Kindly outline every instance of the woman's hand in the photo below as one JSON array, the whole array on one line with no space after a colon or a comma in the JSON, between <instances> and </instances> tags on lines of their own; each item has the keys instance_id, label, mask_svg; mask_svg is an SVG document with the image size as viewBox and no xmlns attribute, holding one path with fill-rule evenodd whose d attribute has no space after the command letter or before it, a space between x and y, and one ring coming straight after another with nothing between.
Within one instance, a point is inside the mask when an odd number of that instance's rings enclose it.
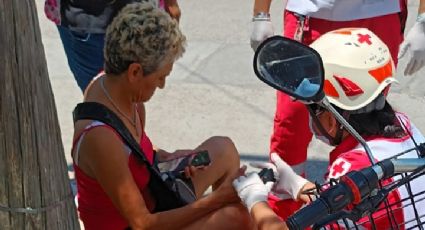
<instances>
[{"instance_id":1,"label":"woman's hand","mask_svg":"<svg viewBox=\"0 0 425 230\"><path fill-rule=\"evenodd\" d=\"M194 177L199 171L200 170L206 170L204 169L208 166L200 166L194 167L196 166L190 166L190 165L186 167L184 171L186 177L189 178Z\"/></svg>"},{"instance_id":2,"label":"woman's hand","mask_svg":"<svg viewBox=\"0 0 425 230\"><path fill-rule=\"evenodd\" d=\"M214 195L218 203L222 206L224 206L233 203L237 203L241 202L240 198L238 195L238 194L230 182L226 182L222 184L214 191L213 191L212 195Z\"/></svg>"},{"instance_id":3,"label":"woman's hand","mask_svg":"<svg viewBox=\"0 0 425 230\"><path fill-rule=\"evenodd\" d=\"M171 153L161 149L157 149L156 151L159 162L169 161L172 160L183 157L188 156L195 153L195 151L193 150L176 150L175 152Z\"/></svg>"},{"instance_id":4,"label":"woman's hand","mask_svg":"<svg viewBox=\"0 0 425 230\"><path fill-rule=\"evenodd\" d=\"M172 153L171 154L171 159L174 159L183 157L191 155L196 153L196 151L194 150L189 149L186 149L182 150L177 150Z\"/></svg>"},{"instance_id":5,"label":"woman's hand","mask_svg":"<svg viewBox=\"0 0 425 230\"><path fill-rule=\"evenodd\" d=\"M171 153L167 152L163 150L156 150L158 155L158 159L160 163L161 162L170 161L175 159L182 158L195 154L197 152L194 150L176 150L175 152ZM188 178L194 177L197 173L199 170L203 170L208 166L198 166L196 167L189 165L184 169L185 176Z\"/></svg>"}]
</instances>

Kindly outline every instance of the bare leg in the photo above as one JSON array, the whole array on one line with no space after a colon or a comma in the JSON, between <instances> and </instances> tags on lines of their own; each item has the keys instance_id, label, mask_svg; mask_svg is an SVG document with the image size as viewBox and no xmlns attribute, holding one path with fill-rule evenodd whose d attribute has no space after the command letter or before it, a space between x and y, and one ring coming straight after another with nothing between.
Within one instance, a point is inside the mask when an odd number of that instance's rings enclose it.
<instances>
[{"instance_id":1,"label":"bare leg","mask_svg":"<svg viewBox=\"0 0 425 230\"><path fill-rule=\"evenodd\" d=\"M211 164L203 170L198 170L196 174L192 177L192 181L195 187L197 197L201 197L211 184L214 190L223 184L231 183L233 178L239 169L240 162L239 155L235 146L230 138L217 136L210 138L197 147L196 150L208 150L211 161ZM210 213L184 229L195 230L220 229L230 229L234 230L245 229L253 229L253 223L250 215L247 209L240 203L233 203Z\"/></svg>"},{"instance_id":2,"label":"bare leg","mask_svg":"<svg viewBox=\"0 0 425 230\"><path fill-rule=\"evenodd\" d=\"M233 230L246 229L254 229L252 221L250 216L246 208L241 204L231 204L209 214L200 219L184 229L187 230L207 230L211 229L213 230L218 229L222 230L229 229Z\"/></svg>"},{"instance_id":3,"label":"bare leg","mask_svg":"<svg viewBox=\"0 0 425 230\"><path fill-rule=\"evenodd\" d=\"M233 143L229 138L225 137L211 137L195 149L198 150L208 150L211 161L211 164L203 170L198 170L196 174L192 179L193 184L194 184L197 197L201 197L208 188L208 187L212 185L214 190L224 182L231 183L231 179L227 180L229 176L233 176L238 171L239 167L239 155Z\"/></svg>"}]
</instances>

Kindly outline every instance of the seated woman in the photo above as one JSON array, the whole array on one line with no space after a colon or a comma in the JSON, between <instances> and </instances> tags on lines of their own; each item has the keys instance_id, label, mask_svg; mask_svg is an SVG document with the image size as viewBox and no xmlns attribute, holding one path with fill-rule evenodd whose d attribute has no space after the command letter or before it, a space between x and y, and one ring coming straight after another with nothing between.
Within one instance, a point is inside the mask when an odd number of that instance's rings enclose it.
<instances>
[{"instance_id":1,"label":"seated woman","mask_svg":"<svg viewBox=\"0 0 425 230\"><path fill-rule=\"evenodd\" d=\"M147 159L152 163L155 157L161 161L182 157L200 150L208 150L212 164L202 169L188 167L184 170L193 184L197 200L181 208L154 213L155 200L147 185L150 178L146 165L133 154L113 128L99 121L93 120L78 120L75 124L74 143L72 153L78 188L78 212L86 230L97 229L124 229L128 227L135 229L250 229L250 217L233 188L231 183L239 168L239 155L232 141L226 137L211 137L192 150L181 150L171 153L154 147L144 130L146 114L144 105L153 95L157 87L163 89L176 59L184 53L185 38L178 27L177 21L173 20L167 13L148 4L134 3L124 7L107 29L104 53L105 61L105 73L97 77L90 85L85 93L84 102L97 102L107 107L121 119L136 141L137 140ZM203 197L204 192L212 185L212 193Z\"/></svg>"},{"instance_id":2,"label":"seated woman","mask_svg":"<svg viewBox=\"0 0 425 230\"><path fill-rule=\"evenodd\" d=\"M410 135L418 143L425 143L425 138L404 114L394 111L385 98L387 88L394 80L394 65L387 47L376 35L366 29L355 29L351 28L334 31L325 34L310 46L317 50L321 56L324 66L326 83L324 89L327 99L350 124L367 142L376 161L380 161L415 147ZM331 112L315 104L309 105L311 129L315 137L329 145L336 146L329 154L329 169L326 175L327 179L338 178L351 171L362 169L371 165L369 158L364 149L358 142L337 120ZM268 186L263 184L256 173L246 177L242 176L234 181L234 185L242 199L249 209L260 229L286 229L287 227L270 208L266 203L268 190ZM376 229L414 228L416 221L408 222L415 219L415 211L410 203L408 191L404 185L389 194L387 199L391 206L391 214L385 209L379 210L372 215ZM308 203L309 199L306 195L299 194L302 190L310 188L314 185L298 175L276 154L272 152L271 159L272 163L267 163L262 166L275 168L279 176L279 180L271 190L278 194L288 193L295 199L300 199ZM425 190L425 177L420 177L410 181L410 187L415 194ZM419 216L425 215L425 201L417 199L416 208ZM373 229L368 219L362 219L357 223L362 223L360 228ZM418 158L417 151L410 151L400 157ZM359 39L360 35L367 37L367 42ZM402 226L397 224L408 223Z\"/></svg>"}]
</instances>

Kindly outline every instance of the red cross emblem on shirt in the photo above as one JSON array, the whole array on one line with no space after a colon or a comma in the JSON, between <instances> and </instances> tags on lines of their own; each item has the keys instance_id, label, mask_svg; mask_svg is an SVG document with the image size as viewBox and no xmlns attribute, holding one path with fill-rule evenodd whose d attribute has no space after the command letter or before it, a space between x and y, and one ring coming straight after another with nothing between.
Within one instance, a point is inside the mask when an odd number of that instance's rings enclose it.
<instances>
[{"instance_id":1,"label":"red cross emblem on shirt","mask_svg":"<svg viewBox=\"0 0 425 230\"><path fill-rule=\"evenodd\" d=\"M351 167L351 163L350 163L344 159L340 158L338 158L332 165L330 171L330 178L338 178L347 173Z\"/></svg>"},{"instance_id":2,"label":"red cross emblem on shirt","mask_svg":"<svg viewBox=\"0 0 425 230\"><path fill-rule=\"evenodd\" d=\"M371 39L371 36L368 34L357 34L358 36L358 40L360 43L364 43L365 42L369 45L373 44L372 43L370 39Z\"/></svg>"}]
</instances>

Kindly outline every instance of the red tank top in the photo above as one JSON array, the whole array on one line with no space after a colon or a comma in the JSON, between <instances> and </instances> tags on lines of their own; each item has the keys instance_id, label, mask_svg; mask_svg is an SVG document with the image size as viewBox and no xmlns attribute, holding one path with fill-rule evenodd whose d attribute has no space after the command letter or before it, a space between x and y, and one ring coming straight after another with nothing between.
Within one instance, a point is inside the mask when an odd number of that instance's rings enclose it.
<instances>
[{"instance_id":1,"label":"red tank top","mask_svg":"<svg viewBox=\"0 0 425 230\"><path fill-rule=\"evenodd\" d=\"M83 223L86 230L92 230L97 229L108 230L125 229L129 225L125 218L121 215L108 196L97 181L84 173L74 161L73 165L77 182L77 195L79 216ZM128 152L128 166L149 210L153 211L154 205L154 200L147 187L150 176L150 174L144 163L139 160L130 150L126 145ZM143 132L140 142L140 147L148 160L152 165L154 156L153 147L151 141ZM72 153L74 153L74 149L76 148L76 153L78 153L80 143L85 134L90 130L96 127L102 126L111 129L119 136L114 129L107 125L97 121L95 121L88 126L87 126L81 134L74 140Z\"/></svg>"}]
</instances>

